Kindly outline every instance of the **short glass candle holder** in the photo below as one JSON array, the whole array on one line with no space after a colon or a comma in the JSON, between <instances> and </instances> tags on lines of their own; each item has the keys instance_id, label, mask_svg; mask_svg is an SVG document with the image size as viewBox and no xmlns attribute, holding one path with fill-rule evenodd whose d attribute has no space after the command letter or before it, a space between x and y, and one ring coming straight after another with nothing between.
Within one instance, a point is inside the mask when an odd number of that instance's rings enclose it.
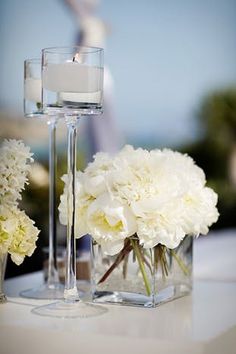
<instances>
[{"instance_id":1,"label":"short glass candle holder","mask_svg":"<svg viewBox=\"0 0 236 354\"><path fill-rule=\"evenodd\" d=\"M187 236L178 247L172 250L160 244L153 248L149 249L144 249L139 243L139 239L134 236L125 240L124 247L120 253L114 256L105 255L102 251L101 246L93 242L92 249L93 259L92 282L92 293L93 301L96 302L145 307L155 307L164 303L189 294L192 287L192 251L193 237Z\"/></svg>"},{"instance_id":2,"label":"short glass candle holder","mask_svg":"<svg viewBox=\"0 0 236 354\"><path fill-rule=\"evenodd\" d=\"M42 98L41 100L42 92L41 69L41 59L28 59L24 61L24 113L25 117L30 118L36 118L37 116L41 118L43 117L42 108Z\"/></svg>"},{"instance_id":3,"label":"short glass candle holder","mask_svg":"<svg viewBox=\"0 0 236 354\"><path fill-rule=\"evenodd\" d=\"M57 114L62 112L66 115L87 116L101 113L102 109L103 91L103 51L101 48L83 47L75 47L47 48L43 51L42 73L43 89L43 101L44 111L50 114Z\"/></svg>"}]
</instances>

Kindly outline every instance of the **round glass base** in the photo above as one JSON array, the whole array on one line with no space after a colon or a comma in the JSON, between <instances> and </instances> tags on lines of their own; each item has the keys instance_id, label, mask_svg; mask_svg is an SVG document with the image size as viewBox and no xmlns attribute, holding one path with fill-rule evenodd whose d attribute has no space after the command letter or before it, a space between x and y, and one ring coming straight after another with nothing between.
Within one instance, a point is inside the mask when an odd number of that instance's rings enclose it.
<instances>
[{"instance_id":1,"label":"round glass base","mask_svg":"<svg viewBox=\"0 0 236 354\"><path fill-rule=\"evenodd\" d=\"M79 300L79 301L72 302L60 301L47 305L35 307L31 312L38 315L50 317L65 318L85 318L98 316L103 314L109 311L105 307L93 304L85 303Z\"/></svg>"},{"instance_id":2,"label":"round glass base","mask_svg":"<svg viewBox=\"0 0 236 354\"><path fill-rule=\"evenodd\" d=\"M38 299L45 299L52 300L63 299L64 293L64 285L59 283L57 283L53 285L44 284L38 287L30 289L25 290L21 292L20 291L20 296L25 298Z\"/></svg>"}]
</instances>

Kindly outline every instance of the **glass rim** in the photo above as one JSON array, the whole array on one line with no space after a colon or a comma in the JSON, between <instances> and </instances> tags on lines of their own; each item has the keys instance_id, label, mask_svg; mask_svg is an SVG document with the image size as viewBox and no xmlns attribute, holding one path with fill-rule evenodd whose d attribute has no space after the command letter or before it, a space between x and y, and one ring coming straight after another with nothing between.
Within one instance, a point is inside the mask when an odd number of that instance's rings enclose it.
<instances>
[{"instance_id":1,"label":"glass rim","mask_svg":"<svg viewBox=\"0 0 236 354\"><path fill-rule=\"evenodd\" d=\"M42 53L59 54L70 54L75 50L83 54L98 53L100 52L101 54L104 50L104 49L99 47L85 46L79 46L73 45L71 46L61 46L49 47L42 49Z\"/></svg>"},{"instance_id":2,"label":"glass rim","mask_svg":"<svg viewBox=\"0 0 236 354\"><path fill-rule=\"evenodd\" d=\"M30 59L26 59L25 58L24 63L30 63L33 62L31 63L41 62L41 58L28 58Z\"/></svg>"}]
</instances>

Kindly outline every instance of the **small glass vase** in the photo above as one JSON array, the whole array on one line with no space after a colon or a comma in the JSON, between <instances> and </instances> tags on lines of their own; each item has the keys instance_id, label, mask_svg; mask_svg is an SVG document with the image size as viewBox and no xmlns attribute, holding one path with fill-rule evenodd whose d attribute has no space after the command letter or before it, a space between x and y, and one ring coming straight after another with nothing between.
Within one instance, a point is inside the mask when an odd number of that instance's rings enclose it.
<instances>
[{"instance_id":1,"label":"small glass vase","mask_svg":"<svg viewBox=\"0 0 236 354\"><path fill-rule=\"evenodd\" d=\"M134 236L125 240L124 247L120 253L114 256L105 255L99 245L93 242L92 247L92 258L93 262L92 273L92 296L94 302L108 303L124 305L150 307L155 307L161 304L189 294L192 287L192 250L193 238L187 235L177 248L171 250L160 244L150 249L144 249L139 243L138 238Z\"/></svg>"},{"instance_id":2,"label":"small glass vase","mask_svg":"<svg viewBox=\"0 0 236 354\"><path fill-rule=\"evenodd\" d=\"M0 254L0 304L5 303L7 300L6 295L4 293L4 282L6 266L7 258L7 253L3 253L5 254Z\"/></svg>"}]
</instances>

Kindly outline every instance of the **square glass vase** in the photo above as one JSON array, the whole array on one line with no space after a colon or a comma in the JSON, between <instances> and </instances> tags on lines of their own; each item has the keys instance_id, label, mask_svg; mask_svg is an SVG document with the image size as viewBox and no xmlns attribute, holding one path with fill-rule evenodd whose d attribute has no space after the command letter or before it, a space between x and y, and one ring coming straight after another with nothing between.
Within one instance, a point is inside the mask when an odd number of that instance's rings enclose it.
<instances>
[{"instance_id":1,"label":"square glass vase","mask_svg":"<svg viewBox=\"0 0 236 354\"><path fill-rule=\"evenodd\" d=\"M173 249L169 249L160 244L150 249L145 249L140 245L137 237L131 237L125 240L123 250L114 256L110 256L103 253L102 248L95 242L92 243L92 297L94 302L115 304L146 307L155 307L165 303L189 294L192 288L192 254L193 238L187 235L177 248Z\"/></svg>"}]
</instances>

